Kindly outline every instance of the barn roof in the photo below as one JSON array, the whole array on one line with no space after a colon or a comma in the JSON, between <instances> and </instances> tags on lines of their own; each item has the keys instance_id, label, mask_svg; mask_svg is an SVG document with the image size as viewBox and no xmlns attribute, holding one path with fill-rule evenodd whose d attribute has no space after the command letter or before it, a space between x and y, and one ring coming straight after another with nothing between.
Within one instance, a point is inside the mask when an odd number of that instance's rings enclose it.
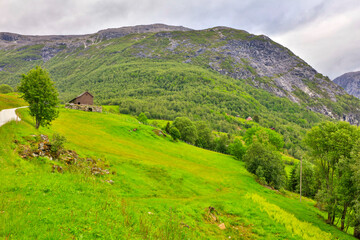
<instances>
[{"instance_id":1,"label":"barn roof","mask_svg":"<svg viewBox=\"0 0 360 240\"><path fill-rule=\"evenodd\" d=\"M82 96L87 93L91 96L94 97L94 96L87 91L84 92L73 99L68 102L72 102L76 99Z\"/></svg>"}]
</instances>

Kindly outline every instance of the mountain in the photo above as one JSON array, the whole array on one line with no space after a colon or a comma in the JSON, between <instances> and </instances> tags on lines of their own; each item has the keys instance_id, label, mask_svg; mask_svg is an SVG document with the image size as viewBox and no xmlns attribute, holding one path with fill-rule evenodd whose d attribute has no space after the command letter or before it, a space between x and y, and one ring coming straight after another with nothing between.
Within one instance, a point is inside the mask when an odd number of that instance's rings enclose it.
<instances>
[{"instance_id":1,"label":"mountain","mask_svg":"<svg viewBox=\"0 0 360 240\"><path fill-rule=\"evenodd\" d=\"M320 113L331 118L345 120L353 124L359 124L360 114L360 104L358 99L350 96L340 87L318 72L289 50L263 35L254 35L247 32L226 27L218 27L202 30L196 30L159 24L102 30L94 34L66 36L27 36L9 33L0 33L0 82L16 86L22 74L37 65L42 65L49 70L60 92L60 98L65 102L85 90L91 91L96 97L96 102L118 104L126 111L137 113L141 110L149 111L155 118L156 111L162 118L183 114L182 107L209 106L208 113L214 108L218 111L240 116L259 114L272 108L279 112L288 110L283 110L284 100L289 107L306 109ZM145 107L145 103L149 105L156 103L161 104L161 109L154 110L155 107ZM270 113L265 118L269 119L278 114ZM178 96L183 96L181 105L175 103L180 101ZM203 115L195 112L199 119L203 119ZM161 116L164 111L168 112L167 116ZM265 92L272 93L269 97ZM306 118L307 123L312 121Z\"/></svg>"},{"instance_id":2,"label":"mountain","mask_svg":"<svg viewBox=\"0 0 360 240\"><path fill-rule=\"evenodd\" d=\"M356 72L352 72L346 73L334 79L333 82L337 84L343 88L350 94L358 98L360 98L360 71Z\"/></svg>"}]
</instances>

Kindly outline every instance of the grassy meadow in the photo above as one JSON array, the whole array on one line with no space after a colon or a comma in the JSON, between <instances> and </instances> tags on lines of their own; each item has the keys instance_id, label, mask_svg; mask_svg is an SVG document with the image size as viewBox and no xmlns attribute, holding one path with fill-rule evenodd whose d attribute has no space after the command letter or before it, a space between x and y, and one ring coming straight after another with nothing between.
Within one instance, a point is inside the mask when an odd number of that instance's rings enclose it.
<instances>
[{"instance_id":1,"label":"grassy meadow","mask_svg":"<svg viewBox=\"0 0 360 240\"><path fill-rule=\"evenodd\" d=\"M0 93L0 111L4 109L13 108L22 106L26 106L27 104L23 99L19 98L19 96L17 93L13 93L3 94Z\"/></svg>"},{"instance_id":2,"label":"grassy meadow","mask_svg":"<svg viewBox=\"0 0 360 240\"><path fill-rule=\"evenodd\" d=\"M244 169L244 163L236 160L232 157L202 149L180 142L174 142L169 137L157 136L153 131L154 127L140 124L135 118L127 115L113 114L109 111L105 113L85 112L61 108L59 118L54 121L51 127L35 130L33 119L29 116L28 109L19 109L18 113L23 121L17 123L11 122L0 128L0 174L1 178L0 191L0 238L5 239L319 239L352 239L354 238L325 223L322 213L314 207L314 201L305 198L301 204L296 193L281 193L262 186L256 182L254 177ZM81 171L76 172L52 173L51 168L54 161L42 157L25 160L18 156L14 140L22 141L24 136L45 134L51 137L55 132L67 137L65 148L74 150L82 157L101 158L108 162L114 174L94 176ZM227 229L218 228L222 222ZM112 180L113 185L105 181Z\"/></svg>"}]
</instances>

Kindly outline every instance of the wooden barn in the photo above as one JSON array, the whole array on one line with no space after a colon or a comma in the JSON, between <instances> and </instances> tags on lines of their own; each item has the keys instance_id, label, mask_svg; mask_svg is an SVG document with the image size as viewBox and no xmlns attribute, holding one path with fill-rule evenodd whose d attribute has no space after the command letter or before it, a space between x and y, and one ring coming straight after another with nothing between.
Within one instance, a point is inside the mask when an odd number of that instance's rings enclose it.
<instances>
[{"instance_id":1,"label":"wooden barn","mask_svg":"<svg viewBox=\"0 0 360 240\"><path fill-rule=\"evenodd\" d=\"M81 105L79 104L86 105L93 105L93 97L94 99L93 95L92 95L87 91L86 91L70 101L68 102L71 103L76 104Z\"/></svg>"}]
</instances>

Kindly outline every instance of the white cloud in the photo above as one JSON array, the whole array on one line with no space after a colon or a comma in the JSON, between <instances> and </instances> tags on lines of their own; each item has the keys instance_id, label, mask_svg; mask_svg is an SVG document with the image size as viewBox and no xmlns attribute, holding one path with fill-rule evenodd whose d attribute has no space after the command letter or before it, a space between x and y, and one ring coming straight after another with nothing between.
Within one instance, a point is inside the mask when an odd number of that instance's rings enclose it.
<instances>
[{"instance_id":1,"label":"white cloud","mask_svg":"<svg viewBox=\"0 0 360 240\"><path fill-rule=\"evenodd\" d=\"M343 12L330 12L330 10L323 15L321 15L315 20L300 26L290 31L278 34L272 37L274 40L286 46L302 58L319 71L334 78L348 71L352 71L356 69L360 66L360 27L360 6L355 6L351 9L347 9ZM334 6L331 10L336 10Z\"/></svg>"}]
</instances>

